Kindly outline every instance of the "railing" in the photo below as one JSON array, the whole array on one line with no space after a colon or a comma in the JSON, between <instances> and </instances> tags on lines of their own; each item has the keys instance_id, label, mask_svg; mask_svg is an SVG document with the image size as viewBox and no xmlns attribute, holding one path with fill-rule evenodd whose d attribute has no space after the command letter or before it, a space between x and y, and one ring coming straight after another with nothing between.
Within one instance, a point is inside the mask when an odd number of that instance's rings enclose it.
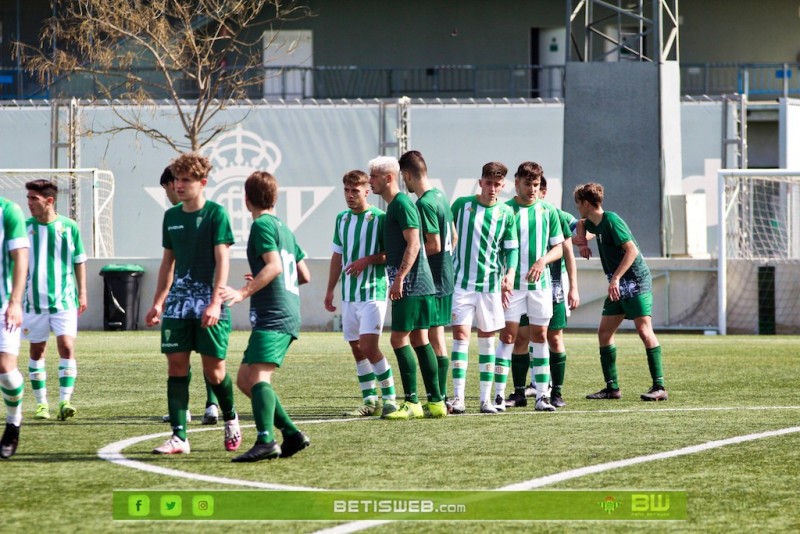
<instances>
[{"instance_id":1,"label":"railing","mask_svg":"<svg viewBox=\"0 0 800 534\"><path fill-rule=\"evenodd\" d=\"M247 74L265 79L247 90L249 98L322 99L392 98L403 96L434 98L564 98L564 66L512 65L439 65L427 67L367 67L345 66L295 67L271 67ZM681 64L681 95L747 94L750 98L772 98L800 95L800 63L776 64ZM100 93L91 77L85 76L59 80L50 87L42 87L28 74L15 68L0 68L0 99L39 99L72 96L90 99ZM179 80L178 91L181 98L192 99L198 96L192 80ZM137 74L159 76L155 70L138 69ZM167 98L168 94L152 94L153 98Z\"/></svg>"}]
</instances>

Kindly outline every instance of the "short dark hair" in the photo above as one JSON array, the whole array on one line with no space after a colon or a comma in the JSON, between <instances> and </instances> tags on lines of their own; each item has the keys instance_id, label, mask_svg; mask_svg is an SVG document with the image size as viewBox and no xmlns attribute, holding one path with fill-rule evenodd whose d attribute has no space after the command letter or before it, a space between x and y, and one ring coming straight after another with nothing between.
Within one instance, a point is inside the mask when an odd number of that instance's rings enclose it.
<instances>
[{"instance_id":1,"label":"short dark hair","mask_svg":"<svg viewBox=\"0 0 800 534\"><path fill-rule=\"evenodd\" d=\"M543 176L543 170L540 164L531 161L527 161L520 164L515 174L515 178L520 179L530 179L534 180L537 178L541 179Z\"/></svg>"},{"instance_id":2,"label":"short dark hair","mask_svg":"<svg viewBox=\"0 0 800 534\"><path fill-rule=\"evenodd\" d=\"M419 178L424 175L427 175L427 165L422 155L419 151L413 150L403 154L399 160L399 163L401 172L407 172L414 178Z\"/></svg>"},{"instance_id":3,"label":"short dark hair","mask_svg":"<svg viewBox=\"0 0 800 534\"><path fill-rule=\"evenodd\" d=\"M278 189L278 184L276 178L268 172L264 171L255 171L245 180L245 193L248 200L254 207L261 209L272 209L275 205L277 199Z\"/></svg>"},{"instance_id":4,"label":"short dark hair","mask_svg":"<svg viewBox=\"0 0 800 534\"><path fill-rule=\"evenodd\" d=\"M368 175L364 172L360 170L351 170L344 175L342 180L344 185L363 186L369 183L369 179Z\"/></svg>"},{"instance_id":5,"label":"short dark hair","mask_svg":"<svg viewBox=\"0 0 800 534\"><path fill-rule=\"evenodd\" d=\"M574 191L574 199L576 202L587 201L594 206L598 207L602 204L604 197L604 189L602 185L598 183L587 183L576 187Z\"/></svg>"},{"instance_id":6,"label":"short dark hair","mask_svg":"<svg viewBox=\"0 0 800 534\"><path fill-rule=\"evenodd\" d=\"M56 199L58 194L58 188L55 182L44 179L37 179L26 183L25 186L27 190L36 192L47 198L52 198Z\"/></svg>"},{"instance_id":7,"label":"short dark hair","mask_svg":"<svg viewBox=\"0 0 800 534\"><path fill-rule=\"evenodd\" d=\"M547 181L544 175L542 175L540 179L540 190L546 190L547 188Z\"/></svg>"},{"instance_id":8,"label":"short dark hair","mask_svg":"<svg viewBox=\"0 0 800 534\"><path fill-rule=\"evenodd\" d=\"M167 166L164 170L160 178L160 186L164 187L174 182L175 181L175 177L171 170L171 166Z\"/></svg>"},{"instance_id":9,"label":"short dark hair","mask_svg":"<svg viewBox=\"0 0 800 534\"><path fill-rule=\"evenodd\" d=\"M508 170L506 166L502 163L498 162L490 162L485 164L482 168L482 173L481 178L489 178L496 177L505 178L507 174Z\"/></svg>"}]
</instances>

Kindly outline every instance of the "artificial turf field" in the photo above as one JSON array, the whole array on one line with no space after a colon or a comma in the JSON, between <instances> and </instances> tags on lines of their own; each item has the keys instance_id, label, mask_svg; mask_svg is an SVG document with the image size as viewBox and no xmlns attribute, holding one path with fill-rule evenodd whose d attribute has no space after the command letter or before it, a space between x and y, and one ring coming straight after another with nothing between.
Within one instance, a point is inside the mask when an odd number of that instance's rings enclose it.
<instances>
[{"instance_id":1,"label":"artificial turf field","mask_svg":"<svg viewBox=\"0 0 800 534\"><path fill-rule=\"evenodd\" d=\"M314 532L342 525L335 522L114 522L111 513L112 489L223 490L272 485L345 490L490 490L532 481L571 470L663 452L685 450L684 454L558 481L540 488L556 490L686 490L688 520L676 522L631 521L621 522L391 522L363 530L370 533L497 532L523 529L530 532L647 532L800 531L800 513L796 504L800 474L800 397L796 375L800 364L800 337L752 337L661 334L669 402L643 403L638 398L650 386L645 353L636 334L618 334L618 367L623 400L590 402L582 397L603 387L595 335L566 332L568 359L564 397L568 405L554 413L535 413L532 404L495 416L478 414L477 341L473 336L467 386L467 414L438 420L389 421L342 418L341 413L361 403L350 349L337 333L302 333L273 382L284 406L313 444L293 458L250 464L232 464L223 446L223 426L200 426L205 391L196 370L189 405L196 418L190 425L191 455L167 457L151 455L151 449L165 440L170 428L159 420L166 411L166 365L158 351L157 331L137 332L80 332L77 343L78 375L73 401L78 414L67 422L33 420L34 403L26 371L27 345L23 343L20 361L26 380L23 427L17 455L0 463L1 532L213 532L233 529L237 532ZM243 427L243 452L256 439L248 400L238 392L236 400ZM249 332L232 333L228 371L235 376ZM47 366L51 413L57 402L57 360L52 339ZM781 430L787 432L693 452L686 447ZM99 458L100 449L113 450L135 463L122 465ZM240 486L197 480L195 475L236 479ZM399 394L402 390L386 335L381 344L395 370ZM132 467L142 465L166 470L153 473ZM161 433L165 435L141 440L135 438Z\"/></svg>"}]
</instances>

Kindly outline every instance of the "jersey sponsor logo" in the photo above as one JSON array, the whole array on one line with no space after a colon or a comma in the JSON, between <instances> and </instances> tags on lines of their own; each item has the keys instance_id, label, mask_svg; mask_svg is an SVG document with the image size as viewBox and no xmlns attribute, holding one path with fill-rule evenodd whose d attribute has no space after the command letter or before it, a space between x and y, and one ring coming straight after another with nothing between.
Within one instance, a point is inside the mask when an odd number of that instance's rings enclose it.
<instances>
[{"instance_id":1,"label":"jersey sponsor logo","mask_svg":"<svg viewBox=\"0 0 800 534\"><path fill-rule=\"evenodd\" d=\"M183 230L185 226L181 225L171 225L173 226L168 226L167 229L169 231Z\"/></svg>"}]
</instances>

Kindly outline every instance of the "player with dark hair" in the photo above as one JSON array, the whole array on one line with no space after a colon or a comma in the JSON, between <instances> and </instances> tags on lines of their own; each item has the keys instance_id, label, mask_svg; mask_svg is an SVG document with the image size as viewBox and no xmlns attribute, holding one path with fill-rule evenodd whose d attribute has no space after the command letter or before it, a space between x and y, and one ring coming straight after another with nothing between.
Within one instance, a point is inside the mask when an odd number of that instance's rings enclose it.
<instances>
[{"instance_id":1,"label":"player with dark hair","mask_svg":"<svg viewBox=\"0 0 800 534\"><path fill-rule=\"evenodd\" d=\"M220 292L222 300L234 304L250 297L250 315L252 330L237 379L238 388L250 398L258 434L254 446L242 455L233 458L231 462L252 462L292 456L310 445L308 437L295 426L282 405L272 385L272 375L283 363L290 345L298 336L301 323L299 285L310 281L310 274L304 261L305 253L298 245L290 229L275 215L278 187L276 179L268 172L256 171L245 180L245 204L253 219L247 246L248 263L252 273L244 286L237 290L228 286ZM281 430L283 441L280 446L275 439L275 427Z\"/></svg>"},{"instance_id":2,"label":"player with dark hair","mask_svg":"<svg viewBox=\"0 0 800 534\"><path fill-rule=\"evenodd\" d=\"M603 211L604 190L602 184L588 183L574 188L574 199L581 218L577 226L577 235L583 239L576 240L582 256L588 258L592 254L585 241L585 234L590 233L595 236L604 272L609 280L608 293L604 303L598 334L600 349L600 359L606 387L595 393L587 395L587 399L620 399L622 395L619 388L616 361L615 333L624 319L633 319L638 334L645 346L652 383L652 387L640 397L645 401L667 400L668 396L664 386L661 348L653 330L651 320L652 298L652 279L650 271L627 224L616 213Z\"/></svg>"}]
</instances>

